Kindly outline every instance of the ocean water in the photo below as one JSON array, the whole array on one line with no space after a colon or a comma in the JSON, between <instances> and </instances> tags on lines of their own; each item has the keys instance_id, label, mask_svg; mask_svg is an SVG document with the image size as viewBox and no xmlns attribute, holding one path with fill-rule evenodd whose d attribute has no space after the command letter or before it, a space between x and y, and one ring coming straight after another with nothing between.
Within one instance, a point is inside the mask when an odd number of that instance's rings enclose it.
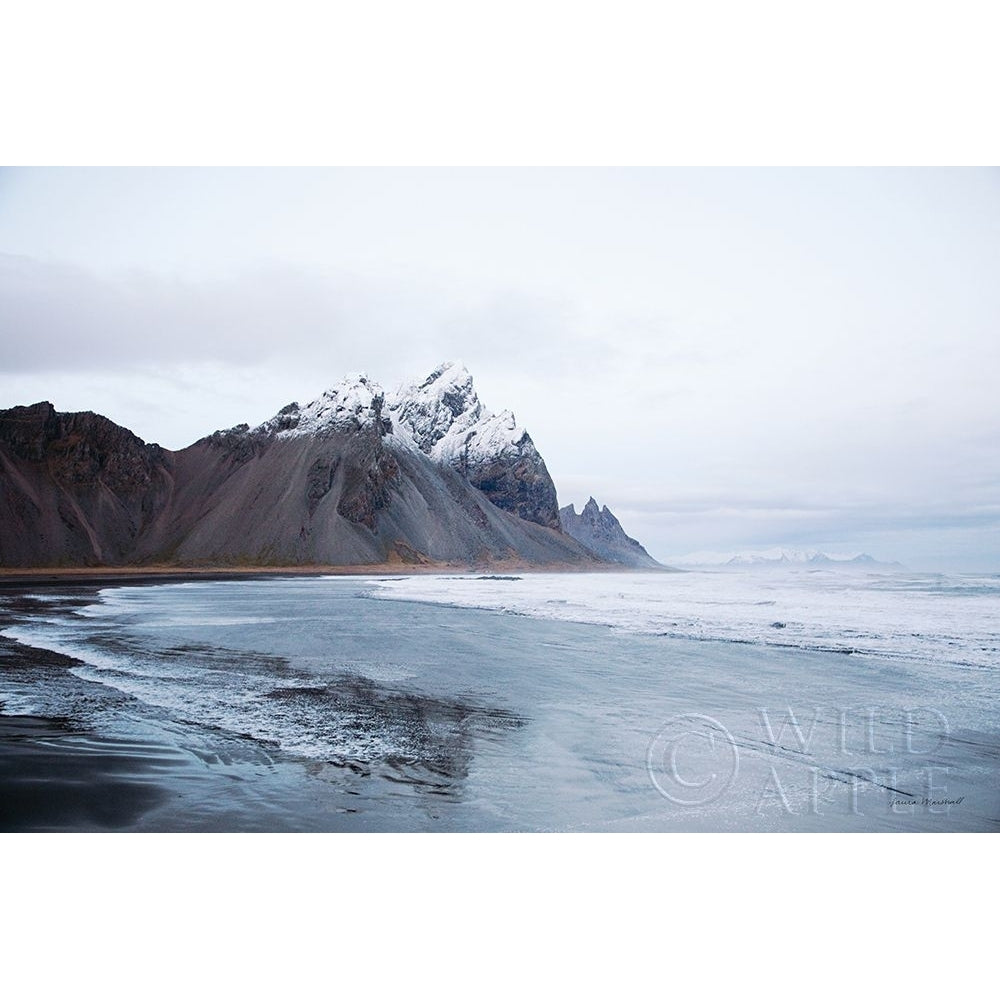
<instances>
[{"instance_id":1,"label":"ocean water","mask_svg":"<svg viewBox=\"0 0 1000 1000\"><path fill-rule=\"evenodd\" d=\"M295 579L174 583L40 594L7 610L2 634L10 647L44 651L29 663L0 656L0 712L60 719L105 739L148 744L175 763L160 775L171 794L137 824L142 829L479 830L991 830L1000 826L997 577L690 573Z\"/></svg>"},{"instance_id":2,"label":"ocean water","mask_svg":"<svg viewBox=\"0 0 1000 1000\"><path fill-rule=\"evenodd\" d=\"M542 574L519 577L411 577L382 581L372 596L491 609L549 619L600 624L636 633L902 658L940 664L989 669L1000 668L1000 575L948 576L937 574L847 572L842 570L797 569L744 571L707 571L678 574L589 574L573 578L563 574Z\"/></svg>"}]
</instances>

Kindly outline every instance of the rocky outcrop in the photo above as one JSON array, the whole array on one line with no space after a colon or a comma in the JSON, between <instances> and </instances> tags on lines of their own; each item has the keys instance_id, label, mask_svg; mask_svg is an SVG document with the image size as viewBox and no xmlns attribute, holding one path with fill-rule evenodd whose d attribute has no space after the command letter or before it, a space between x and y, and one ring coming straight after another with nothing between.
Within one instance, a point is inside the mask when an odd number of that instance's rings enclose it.
<instances>
[{"instance_id":1,"label":"rocky outcrop","mask_svg":"<svg viewBox=\"0 0 1000 1000\"><path fill-rule=\"evenodd\" d=\"M0 411L0 566L116 564L128 559L141 535L161 512L172 490L172 454L154 444L146 444L129 431L92 412L58 413L49 401Z\"/></svg>"},{"instance_id":2,"label":"rocky outcrop","mask_svg":"<svg viewBox=\"0 0 1000 1000\"><path fill-rule=\"evenodd\" d=\"M578 541L601 559L632 568L659 569L666 568L650 556L639 542L627 535L614 515L607 506L600 507L591 496L580 514L576 514L574 505L570 504L559 511L563 531Z\"/></svg>"},{"instance_id":3,"label":"rocky outcrop","mask_svg":"<svg viewBox=\"0 0 1000 1000\"><path fill-rule=\"evenodd\" d=\"M449 362L438 367L423 382L402 388L389 398L388 407L400 439L411 443L438 463L449 466L480 491L496 506L525 520L559 530L560 524L556 490L544 462L527 431L519 425L510 410L494 415L484 407L477 395L471 375L461 363Z\"/></svg>"}]
</instances>

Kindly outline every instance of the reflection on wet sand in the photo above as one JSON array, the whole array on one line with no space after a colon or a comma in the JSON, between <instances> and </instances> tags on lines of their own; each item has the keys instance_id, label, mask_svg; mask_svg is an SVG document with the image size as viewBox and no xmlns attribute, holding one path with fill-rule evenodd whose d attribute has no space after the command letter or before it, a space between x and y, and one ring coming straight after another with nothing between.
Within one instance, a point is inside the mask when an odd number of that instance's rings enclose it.
<instances>
[{"instance_id":1,"label":"reflection on wet sand","mask_svg":"<svg viewBox=\"0 0 1000 1000\"><path fill-rule=\"evenodd\" d=\"M338 818L362 812L378 814L401 795L428 816L436 816L436 803L461 800L478 741L496 741L525 724L523 719L507 709L485 704L474 696L435 697L405 684L380 681L330 663L304 670L284 657L196 641L156 647L101 629L77 657L0 637L0 670L7 690L25 690L40 696L42 708L65 710L65 717L0 715L0 830L203 829L338 829ZM9 594L3 606L2 626L29 626L40 619L70 621L75 609L93 606L94 596L76 595L57 600ZM312 784L308 808L299 797L303 778Z\"/></svg>"},{"instance_id":2,"label":"reflection on wet sand","mask_svg":"<svg viewBox=\"0 0 1000 1000\"><path fill-rule=\"evenodd\" d=\"M332 721L339 731L349 730L355 748L393 746L393 752L353 753L349 755L334 755L324 763L367 777L373 775L434 795L458 797L468 773L476 739L496 738L525 724L522 718L505 709L480 705L471 700L447 700L389 686L355 674L342 673L333 681L322 686L283 687L271 691L267 697L282 702L301 717L318 713Z\"/></svg>"},{"instance_id":3,"label":"reflection on wet sand","mask_svg":"<svg viewBox=\"0 0 1000 1000\"><path fill-rule=\"evenodd\" d=\"M11 716L0 719L0 831L97 830L131 828L142 815L165 800L168 794L160 775L183 762L184 755L176 748L131 740L108 739L81 732L66 720Z\"/></svg>"}]
</instances>

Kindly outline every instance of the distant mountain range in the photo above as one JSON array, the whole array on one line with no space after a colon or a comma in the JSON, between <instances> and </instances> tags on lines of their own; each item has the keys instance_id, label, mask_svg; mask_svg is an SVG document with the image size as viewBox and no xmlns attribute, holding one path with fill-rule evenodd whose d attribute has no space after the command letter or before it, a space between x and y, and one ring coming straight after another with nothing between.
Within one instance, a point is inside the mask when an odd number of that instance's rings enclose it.
<instances>
[{"instance_id":1,"label":"distant mountain range","mask_svg":"<svg viewBox=\"0 0 1000 1000\"><path fill-rule=\"evenodd\" d=\"M738 552L700 552L670 557L670 564L678 567L721 568L755 568L808 567L842 569L886 568L903 568L899 562L882 562L865 553L850 555L832 555L816 550L774 549Z\"/></svg>"},{"instance_id":2,"label":"distant mountain range","mask_svg":"<svg viewBox=\"0 0 1000 1000\"><path fill-rule=\"evenodd\" d=\"M642 547L626 536L606 506L594 523L608 529L598 537L564 529L552 479L529 434L508 410L494 415L478 399L470 373L460 364L446 363L419 382L389 394L365 375L350 376L307 405L291 403L257 428L244 424L214 433L177 452L144 442L128 430L95 413L59 413L48 401L0 411L0 567L132 565L225 566L362 565L396 562L472 565L509 561L541 566L600 567L610 562L631 566Z\"/></svg>"}]
</instances>

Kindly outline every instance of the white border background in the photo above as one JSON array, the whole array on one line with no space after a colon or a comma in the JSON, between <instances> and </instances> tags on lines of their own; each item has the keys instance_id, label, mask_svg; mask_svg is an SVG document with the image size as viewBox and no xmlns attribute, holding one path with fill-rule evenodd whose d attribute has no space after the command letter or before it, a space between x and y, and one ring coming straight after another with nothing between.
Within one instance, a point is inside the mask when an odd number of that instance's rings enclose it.
<instances>
[{"instance_id":1,"label":"white border background","mask_svg":"<svg viewBox=\"0 0 1000 1000\"><path fill-rule=\"evenodd\" d=\"M698 3L575 0L313 2L245 0L89 0L37 0L5 7L0 42L3 163L102 164L638 164L995 164L996 5L982 0L843 0L828 4L786 0L702 0Z\"/></svg>"},{"instance_id":2,"label":"white border background","mask_svg":"<svg viewBox=\"0 0 1000 1000\"><path fill-rule=\"evenodd\" d=\"M412 2L35 2L5 7L0 42L0 161L9 164L996 164L996 5L981 2L695 3ZM989 958L995 931L978 913L995 911L998 866L987 837L661 835L429 836L42 836L3 836L0 919L5 994L230 997L426 993L460 996L711 995L978 993L995 979Z\"/></svg>"}]
</instances>

